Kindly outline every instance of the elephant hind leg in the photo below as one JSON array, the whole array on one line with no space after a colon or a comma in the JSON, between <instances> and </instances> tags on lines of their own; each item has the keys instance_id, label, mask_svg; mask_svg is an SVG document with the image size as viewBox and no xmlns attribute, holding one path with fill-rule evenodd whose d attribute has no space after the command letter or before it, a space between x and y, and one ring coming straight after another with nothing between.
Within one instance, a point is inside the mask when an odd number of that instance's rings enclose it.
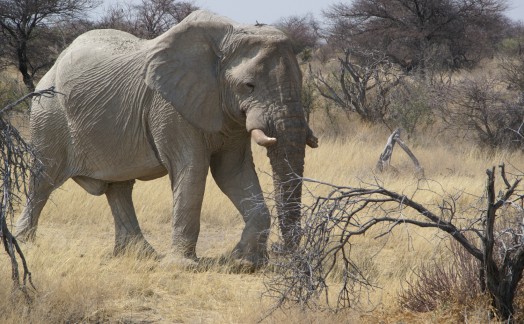
<instances>
[{"instance_id":1,"label":"elephant hind leg","mask_svg":"<svg viewBox=\"0 0 524 324\"><path fill-rule=\"evenodd\" d=\"M53 190L58 187L62 183L54 184L50 183L46 177L42 174L32 175L29 181L29 187L26 205L22 213L15 226L15 236L20 239L23 240L33 241L35 237L39 218L42 211Z\"/></svg>"},{"instance_id":2,"label":"elephant hind leg","mask_svg":"<svg viewBox=\"0 0 524 324\"><path fill-rule=\"evenodd\" d=\"M132 192L134 180L129 181L109 183L105 191L106 197L110 206L114 220L115 226L115 241L114 254L117 255L123 253L129 247L133 245L137 246L140 252L149 255L155 254L154 250L151 246L145 239L141 231L135 212L132 199Z\"/></svg>"}]
</instances>

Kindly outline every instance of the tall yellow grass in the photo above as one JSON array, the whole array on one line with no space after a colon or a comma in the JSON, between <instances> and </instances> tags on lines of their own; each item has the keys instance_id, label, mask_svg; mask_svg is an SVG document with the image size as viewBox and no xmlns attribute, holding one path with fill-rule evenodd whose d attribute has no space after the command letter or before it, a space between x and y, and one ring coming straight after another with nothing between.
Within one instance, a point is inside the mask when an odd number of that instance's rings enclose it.
<instances>
[{"instance_id":1,"label":"tall yellow grass","mask_svg":"<svg viewBox=\"0 0 524 324\"><path fill-rule=\"evenodd\" d=\"M126 322L252 323L264 318L274 301L263 297L265 271L249 274L230 273L227 267L217 266L203 272L194 272L162 261L138 259L132 252L120 257L112 257L113 237L113 222L105 197L92 197L71 181L54 192L41 217L36 242L22 244L37 288L36 297L30 305L12 293L9 261L4 253L0 257L0 323L97 322L101 321ZM466 312L471 321L483 321L487 313L482 304L467 310L440 309L428 314L412 314L401 310L397 303L397 295L404 281L410 278L411 271L423 261L444 258L446 252L434 247L441 240L433 231L402 227L389 236L378 240L366 236L355 242L352 253L357 263L366 271L380 288L370 292L369 299L359 308L336 314L311 310L306 312L292 308L285 312L277 311L265 319L268 323L295 322L422 322L438 323L442 321L455 322ZM357 185L362 181L372 181L376 176L389 188L405 192L413 192L418 184L410 160L398 149L394 152L392 164L398 171L378 175L374 168L389 133L377 127L371 127L349 122L344 127L344 140L330 137L328 126L320 133L320 148L307 151L305 176L341 185ZM419 159L427 177L439 184L434 189L442 188L450 192L463 190L480 196L484 191L485 169L504 162L524 171L524 157L522 153L497 152L487 155L467 143L448 143L431 134L407 142ZM209 178L202 213L202 226L197 252L202 257L216 258L232 249L239 238L243 225L239 213ZM169 254L171 238L171 209L172 201L167 177L149 182L136 182L134 200L140 224L146 237L160 254ZM254 154L261 181L266 191L271 191L270 167L263 148L254 147ZM419 192L415 198L425 203L432 203L436 198L427 192Z\"/></svg>"}]
</instances>

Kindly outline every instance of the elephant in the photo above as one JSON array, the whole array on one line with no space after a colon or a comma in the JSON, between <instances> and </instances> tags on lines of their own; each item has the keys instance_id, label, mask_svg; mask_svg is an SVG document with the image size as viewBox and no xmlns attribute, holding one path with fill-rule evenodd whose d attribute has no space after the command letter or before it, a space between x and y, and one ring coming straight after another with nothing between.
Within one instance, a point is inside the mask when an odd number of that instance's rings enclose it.
<instances>
[{"instance_id":1,"label":"elephant","mask_svg":"<svg viewBox=\"0 0 524 324\"><path fill-rule=\"evenodd\" d=\"M144 181L169 175L173 199L172 254L185 260L197 260L196 245L200 229L200 216L206 180L209 171L220 189L231 200L242 216L245 224L240 240L232 252L233 258L257 265L267 262L267 240L271 221L268 207L263 201L261 187L255 170L251 148L252 141L266 147L272 169L276 194L277 217L285 248L297 247L299 239L301 191L306 145L317 147L318 141L307 124L301 101L302 75L288 36L272 26L242 25L210 12L198 10L157 38L145 41L125 32L110 29L89 31L76 38L59 56L55 63L38 84L37 90L55 86L56 96L33 99L30 117L31 142L44 171L31 177L27 203L15 227L18 236L29 240L34 239L40 213L52 192L70 178L92 195L105 195L114 218L115 230L115 255L133 243L141 243L146 250L154 251L142 234L133 206L132 191L136 179Z\"/></svg>"}]
</instances>

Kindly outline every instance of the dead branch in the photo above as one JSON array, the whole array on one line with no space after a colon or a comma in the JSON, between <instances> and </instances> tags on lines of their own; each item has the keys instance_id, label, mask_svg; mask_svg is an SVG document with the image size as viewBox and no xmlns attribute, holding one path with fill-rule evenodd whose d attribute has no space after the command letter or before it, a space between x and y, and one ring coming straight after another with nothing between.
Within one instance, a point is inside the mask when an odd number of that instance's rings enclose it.
<instances>
[{"instance_id":1,"label":"dead branch","mask_svg":"<svg viewBox=\"0 0 524 324\"><path fill-rule=\"evenodd\" d=\"M28 99L30 99L36 97L52 97L57 93L54 86L52 86L48 88L43 90L39 90L32 92L29 93L12 103L8 105L1 110L0 111L0 115L2 115L9 111L23 102Z\"/></svg>"},{"instance_id":2,"label":"dead branch","mask_svg":"<svg viewBox=\"0 0 524 324\"><path fill-rule=\"evenodd\" d=\"M378 160L376 168L380 171L382 172L386 166L390 165L393 149L396 142L400 135L400 128L398 128L394 130L394 131L388 138L386 145Z\"/></svg>"},{"instance_id":3,"label":"dead branch","mask_svg":"<svg viewBox=\"0 0 524 324\"><path fill-rule=\"evenodd\" d=\"M0 110L0 217L0 235L4 248L10 259L12 267L12 277L14 286L23 292L28 299L29 297L27 292L28 284L34 288L26 259L16 239L12 234L10 230L10 225L14 217L15 207L21 200L20 194L27 196L27 188L29 177L41 171L41 165L36 157L32 146L25 141L17 130L9 121L4 114L29 98L44 97L50 97L56 94L54 87L48 89L32 92L28 94L11 104ZM21 278L17 258L21 260L23 272Z\"/></svg>"},{"instance_id":4,"label":"dead branch","mask_svg":"<svg viewBox=\"0 0 524 324\"><path fill-rule=\"evenodd\" d=\"M394 147L396 143L403 149L410 158L415 166L417 172L423 179L424 175L424 171L420 164L418 160L413 153L409 148L400 138L401 129L397 127L389 137L387 141L386 145L378 160L376 167L380 172L384 171L385 167L390 165L393 151Z\"/></svg>"},{"instance_id":5,"label":"dead branch","mask_svg":"<svg viewBox=\"0 0 524 324\"><path fill-rule=\"evenodd\" d=\"M409 196L386 189L378 182L360 187L339 186L309 179L303 179L305 192L313 203L303 206L302 239L297 251L275 256L272 261L277 275L272 277L266 284L268 294L277 299L277 308L291 302L306 307L317 305L318 297L325 296L327 307L344 308L359 300L361 292L374 286L365 273L360 271L351 256L352 238L372 232L375 238L391 234L397 226L411 225L439 230L447 234L479 262L477 271L479 283L492 296L494 308L501 319L511 320L514 313L513 300L524 269L524 209L516 202L521 200L520 177L509 182L504 167L501 167L501 176L506 187L495 196L495 169L487 170L488 178L485 197L472 206L467 206L465 210L458 210L461 194L445 196L443 202L435 206L426 206L416 201L415 196L419 189ZM335 287L339 293L335 304L330 304L328 291L329 287ZM314 194L318 189L328 193L322 195ZM442 196L430 190L439 200Z\"/></svg>"}]
</instances>

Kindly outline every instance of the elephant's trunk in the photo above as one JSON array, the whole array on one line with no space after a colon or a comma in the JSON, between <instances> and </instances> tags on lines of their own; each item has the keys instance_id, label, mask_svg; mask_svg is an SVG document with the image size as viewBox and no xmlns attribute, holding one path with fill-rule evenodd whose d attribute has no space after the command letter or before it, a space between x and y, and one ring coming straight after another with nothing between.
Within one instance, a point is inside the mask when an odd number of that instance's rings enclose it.
<instances>
[{"instance_id":1,"label":"elephant's trunk","mask_svg":"<svg viewBox=\"0 0 524 324\"><path fill-rule=\"evenodd\" d=\"M303 118L299 117L285 117L274 120L270 127L273 128L270 132L276 139L276 144L269 146L267 152L273 171L273 178L275 190L275 198L279 225L281 230L284 243L284 248L289 251L295 249L298 245L300 241L301 196L302 192L302 180L304 169L304 163L306 139L308 134L308 128Z\"/></svg>"}]
</instances>

